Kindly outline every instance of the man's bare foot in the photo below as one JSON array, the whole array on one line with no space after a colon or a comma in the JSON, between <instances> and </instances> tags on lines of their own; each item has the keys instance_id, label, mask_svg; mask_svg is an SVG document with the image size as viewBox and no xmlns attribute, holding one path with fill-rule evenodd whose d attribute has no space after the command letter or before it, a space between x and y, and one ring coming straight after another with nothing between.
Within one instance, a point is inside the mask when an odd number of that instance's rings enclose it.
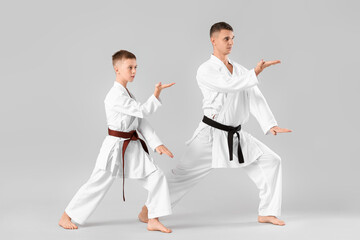
<instances>
[{"instance_id":1,"label":"man's bare foot","mask_svg":"<svg viewBox=\"0 0 360 240\"><path fill-rule=\"evenodd\" d=\"M78 228L75 224L71 222L71 218L68 216L66 212L64 212L58 224L65 229L78 229Z\"/></svg>"},{"instance_id":2,"label":"man's bare foot","mask_svg":"<svg viewBox=\"0 0 360 240\"><path fill-rule=\"evenodd\" d=\"M148 219L148 224L147 229L150 231L160 231L164 233L171 233L172 231L171 229L167 228L160 222L158 218Z\"/></svg>"},{"instance_id":3,"label":"man's bare foot","mask_svg":"<svg viewBox=\"0 0 360 240\"><path fill-rule=\"evenodd\" d=\"M261 223L270 223L275 225L284 226L285 224L285 222L281 220L274 216L258 216L258 222Z\"/></svg>"},{"instance_id":4,"label":"man's bare foot","mask_svg":"<svg viewBox=\"0 0 360 240\"><path fill-rule=\"evenodd\" d=\"M148 210L146 206L145 205L142 207L142 211L139 213L138 218L141 222L148 223Z\"/></svg>"}]
</instances>

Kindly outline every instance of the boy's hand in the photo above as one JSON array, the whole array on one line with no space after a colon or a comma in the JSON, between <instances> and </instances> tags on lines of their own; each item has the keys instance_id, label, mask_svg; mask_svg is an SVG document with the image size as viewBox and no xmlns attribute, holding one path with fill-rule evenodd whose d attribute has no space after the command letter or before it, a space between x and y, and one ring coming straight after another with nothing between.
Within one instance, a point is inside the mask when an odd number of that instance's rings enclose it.
<instances>
[{"instance_id":1,"label":"boy's hand","mask_svg":"<svg viewBox=\"0 0 360 240\"><path fill-rule=\"evenodd\" d=\"M157 85L156 83L154 94L154 96L157 98L159 98L160 94L162 89L170 87L176 83L164 84L163 86L160 81Z\"/></svg>"},{"instance_id":2,"label":"boy's hand","mask_svg":"<svg viewBox=\"0 0 360 240\"><path fill-rule=\"evenodd\" d=\"M270 61L266 61L266 62L262 59L257 65L254 70L255 70L256 77L257 76L266 68L272 65L278 64L281 63L280 60Z\"/></svg>"},{"instance_id":3,"label":"boy's hand","mask_svg":"<svg viewBox=\"0 0 360 240\"><path fill-rule=\"evenodd\" d=\"M163 145L159 145L161 146L156 147L156 150L161 156L163 153L167 155L171 158L173 158L173 154Z\"/></svg>"}]
</instances>

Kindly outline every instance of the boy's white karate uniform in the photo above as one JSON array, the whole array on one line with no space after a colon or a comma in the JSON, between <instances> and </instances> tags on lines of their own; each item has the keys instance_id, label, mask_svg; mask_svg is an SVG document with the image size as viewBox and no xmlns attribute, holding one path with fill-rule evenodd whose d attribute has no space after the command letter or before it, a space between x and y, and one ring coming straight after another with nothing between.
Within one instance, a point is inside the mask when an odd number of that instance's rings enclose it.
<instances>
[{"instance_id":1,"label":"boy's white karate uniform","mask_svg":"<svg viewBox=\"0 0 360 240\"><path fill-rule=\"evenodd\" d=\"M281 166L281 160L279 156L258 140L244 130L240 130L240 143L245 163L239 164L237 153L238 141L236 134L234 134L233 145L233 160L229 162L229 153L227 137L227 132L211 127L201 121L193 136L187 143L187 149L176 168L172 169L168 178L172 207L198 182L209 173L212 168L243 168L248 175L255 183L260 191L260 198L259 215L264 216L272 215L278 217L281 213L281 188L282 183ZM270 128L278 125L265 99L257 86L258 82L254 69L250 70L228 59L233 66L233 73L232 75L223 62L211 54L211 58L200 66L197 73L197 82L203 94L203 110L205 116L225 125L234 126L242 125L248 121L250 113L256 118L265 134L269 133Z\"/></svg>"},{"instance_id":2,"label":"boy's white karate uniform","mask_svg":"<svg viewBox=\"0 0 360 240\"><path fill-rule=\"evenodd\" d=\"M104 140L93 171L89 180L80 188L64 211L76 222L82 225L95 209L105 195L113 182L116 178L122 177L122 146L125 138L120 138L108 135ZM155 151L156 147L162 145L162 143L150 125L144 117L156 111L162 104L153 94L143 105L136 101L135 97L131 94L131 98L125 88L116 81L104 100L105 106L108 128L118 131L127 132L135 130L142 135L148 146ZM130 141L125 153L125 178L137 179L144 188L149 192L147 200L145 204L149 211L149 219L171 214L171 207L167 181L162 171L156 165L153 160L143 149L140 141Z\"/></svg>"}]
</instances>

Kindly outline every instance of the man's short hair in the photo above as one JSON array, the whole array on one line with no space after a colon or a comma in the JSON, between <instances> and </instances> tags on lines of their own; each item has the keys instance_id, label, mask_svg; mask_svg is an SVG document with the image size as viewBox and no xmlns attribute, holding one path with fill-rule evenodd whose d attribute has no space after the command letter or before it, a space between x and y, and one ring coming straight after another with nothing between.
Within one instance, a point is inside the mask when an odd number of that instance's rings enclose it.
<instances>
[{"instance_id":1,"label":"man's short hair","mask_svg":"<svg viewBox=\"0 0 360 240\"><path fill-rule=\"evenodd\" d=\"M119 50L121 51L118 51L112 55L112 62L114 66L117 61L120 61L124 59L136 59L136 56L132 53L128 51L124 50Z\"/></svg>"},{"instance_id":2,"label":"man's short hair","mask_svg":"<svg viewBox=\"0 0 360 240\"><path fill-rule=\"evenodd\" d=\"M220 22L213 24L210 29L210 37L212 37L212 36L215 32L219 32L224 29L227 30L233 31L233 29L228 23L224 22Z\"/></svg>"}]
</instances>

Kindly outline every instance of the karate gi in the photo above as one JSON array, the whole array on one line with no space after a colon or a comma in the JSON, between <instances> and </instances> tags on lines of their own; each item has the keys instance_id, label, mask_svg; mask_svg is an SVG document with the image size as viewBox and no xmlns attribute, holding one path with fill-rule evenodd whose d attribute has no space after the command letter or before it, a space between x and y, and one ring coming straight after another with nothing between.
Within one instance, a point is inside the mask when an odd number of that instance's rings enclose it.
<instances>
[{"instance_id":1,"label":"karate gi","mask_svg":"<svg viewBox=\"0 0 360 240\"><path fill-rule=\"evenodd\" d=\"M122 148L123 142L127 139L107 135L104 141L97 159L95 167L89 179L78 191L70 202L65 210L72 220L80 224L85 223L86 219L90 216L103 198L115 179L123 176L122 172ZM114 82L114 84L104 100L106 113L108 129L124 132L135 130L143 136L141 138L145 140L150 148L155 151L156 147L162 145L162 143L150 125L144 117L154 112L161 106L161 102L153 95L143 104L140 104L130 92L118 82ZM137 180L149 193L145 204L149 211L149 219L171 214L171 205L169 195L167 180L161 169L158 168L151 157L144 150L140 141L130 141L124 156L125 160L124 177Z\"/></svg>"},{"instance_id":2,"label":"karate gi","mask_svg":"<svg viewBox=\"0 0 360 240\"><path fill-rule=\"evenodd\" d=\"M235 133L233 140L233 160L229 161L229 154L227 132L212 127L201 121L191 139L187 143L187 149L175 169L171 170L168 179L172 206L176 205L191 188L209 173L212 168L243 168L250 178L254 181L260 192L259 216L281 216L281 193L282 187L281 160L279 156L265 145L244 130L240 130L240 143L245 163L239 164L237 152L238 140ZM228 59L233 66L233 73L231 73L222 61L212 54L210 59L201 65L197 72L197 81L203 95L203 110L205 116L222 124L230 126L242 125L248 121L250 113L256 118L265 134L269 133L270 128L278 125L264 97L258 87L258 81L254 69L248 70L242 66Z\"/></svg>"}]
</instances>

